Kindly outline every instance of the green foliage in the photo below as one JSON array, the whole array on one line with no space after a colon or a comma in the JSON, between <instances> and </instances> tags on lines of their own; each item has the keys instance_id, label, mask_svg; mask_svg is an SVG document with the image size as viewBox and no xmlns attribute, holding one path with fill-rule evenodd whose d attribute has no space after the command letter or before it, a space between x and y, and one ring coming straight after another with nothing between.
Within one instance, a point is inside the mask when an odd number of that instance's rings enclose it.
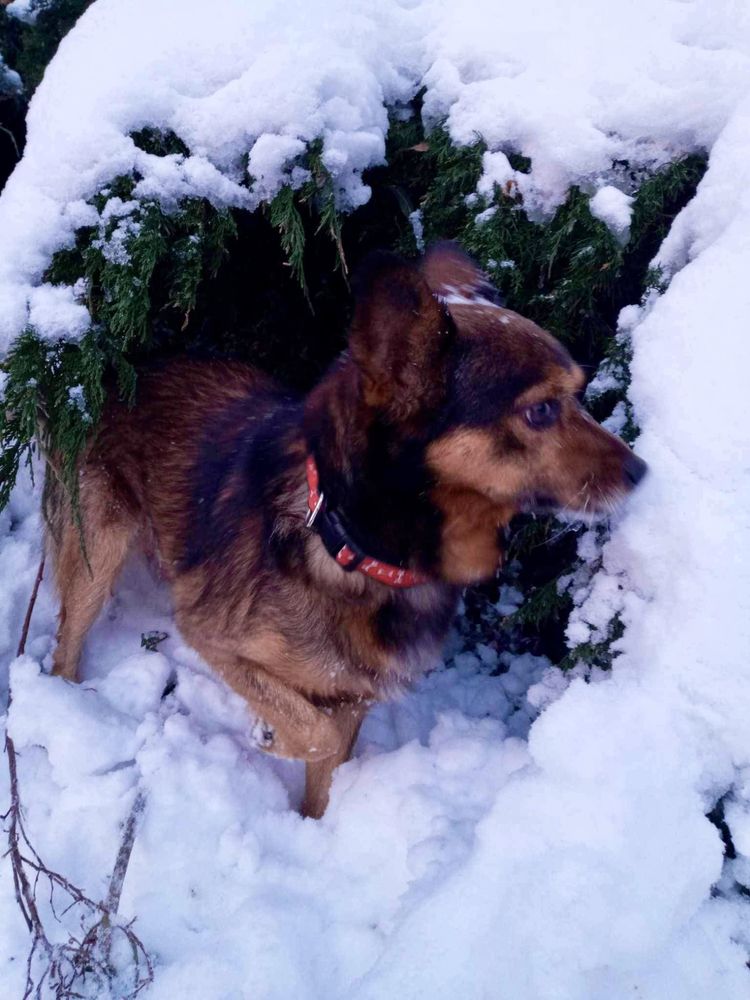
<instances>
[{"instance_id":1,"label":"green foliage","mask_svg":"<svg viewBox=\"0 0 750 1000\"><path fill-rule=\"evenodd\" d=\"M515 185L497 188L490 202L474 195L481 172L484 147L480 139L472 146L456 149L442 126L424 135L413 119L392 124L389 154L402 218L419 208L427 244L438 238L456 238L476 257L505 296L508 305L554 332L581 363L592 371L605 363L617 386L588 402L597 419L608 417L617 403L625 409L625 424L621 434L632 442L638 433L627 396L631 350L627 336L615 334L620 309L664 288L664 277L650 265L675 216L691 197L707 165L705 156L688 156L651 175L630 170L628 164L613 164L622 187L635 196L629 238L623 245L590 210L588 194L575 186L550 220L529 219ZM576 553L576 532L546 520L520 519L511 538L505 578L525 593L525 601L513 615L503 619L492 612L499 588L494 584L481 589L485 596L472 597L471 609L481 608L482 628L493 629L505 648L547 653L566 667L580 661L605 667L611 660L611 648L619 626L603 642L567 651L563 632L571 607L570 593L558 583L580 566ZM413 235L402 226L397 242L401 248L415 253ZM510 153L513 168L526 173L531 166L527 160Z\"/></svg>"},{"instance_id":2,"label":"green foliage","mask_svg":"<svg viewBox=\"0 0 750 1000\"><path fill-rule=\"evenodd\" d=\"M59 467L59 476L74 498L75 488L74 466L88 434L96 426L108 388L116 387L122 398L133 399L136 384L135 365L154 353L190 348L222 352L220 343L207 344L190 324L201 288L215 278L238 231L235 216L201 199L185 199L170 213L153 200L139 200L134 196L138 175L116 177L90 201L101 217L98 225L79 229L74 246L56 252L44 277L49 283L72 286L90 311L91 327L80 343L46 343L29 328L2 364L7 376L4 412L0 412L0 439L3 443L1 504L6 502L20 463L30 456L37 436ZM311 224L332 243L340 271L346 272L340 215L336 206L333 179L322 161L322 143L311 143L302 164L310 177L298 192L284 186L267 210L289 266L308 297L304 273L304 254ZM188 150L177 136L145 128L132 136L139 147L153 156L185 156ZM225 338L225 352L236 353L229 334Z\"/></svg>"},{"instance_id":3,"label":"green foliage","mask_svg":"<svg viewBox=\"0 0 750 1000\"><path fill-rule=\"evenodd\" d=\"M75 464L88 436L100 417L108 385L114 382L123 397L132 399L135 387L135 363L153 339L155 299L166 310L181 316L180 330L187 324L201 282L214 276L235 229L231 216L198 199L187 199L173 215L165 214L155 202L121 201L132 193L134 179L121 176L93 200L99 211L116 204L118 210L98 226L79 230L75 247L57 252L44 279L53 284L75 285L85 299L93 325L79 343L44 341L30 328L18 339L2 365L7 377L0 420L0 506L6 503L20 463L30 455L38 437L71 495L75 497Z\"/></svg>"},{"instance_id":4,"label":"green foliage","mask_svg":"<svg viewBox=\"0 0 750 1000\"><path fill-rule=\"evenodd\" d=\"M470 211L465 201L474 192L481 173L482 157L486 148L479 138L473 146L454 146L445 128L436 128L427 136L423 167L432 175L432 180L419 206L423 213L425 237L427 244L448 235L459 237L466 227Z\"/></svg>"},{"instance_id":5,"label":"green foliage","mask_svg":"<svg viewBox=\"0 0 750 1000\"><path fill-rule=\"evenodd\" d=\"M441 239L460 238L470 215L466 200L472 195L481 174L482 158L485 147L479 138L474 145L456 146L445 129L439 126L426 134L419 118L421 95L417 96L414 115L391 114L386 145L387 167L373 169L365 175L373 190L373 198L364 211L368 222L368 228L378 234L376 245L386 245L408 256L415 256L419 251L409 216L417 210L421 213L424 229L424 240L427 245Z\"/></svg>"},{"instance_id":6,"label":"green foliage","mask_svg":"<svg viewBox=\"0 0 750 1000\"><path fill-rule=\"evenodd\" d=\"M636 191L629 241L623 246L603 222L591 214L588 196L575 186L551 219L544 224L528 219L519 196L513 191L496 190L492 205L480 204L472 208L472 217L465 222L461 236L463 244L480 260L506 296L509 305L552 331L587 364L599 361L614 335L617 316L622 306L639 301L655 278L648 266L678 209L685 203L705 168L705 158L693 156L680 160L644 181ZM483 208L495 209L490 218L477 222L475 214Z\"/></svg>"},{"instance_id":7,"label":"green foliage","mask_svg":"<svg viewBox=\"0 0 750 1000\"><path fill-rule=\"evenodd\" d=\"M572 602L567 592L560 593L558 587L558 579L554 578L531 590L527 595L523 603L513 617L513 624L538 630L549 627L551 623L566 622L572 606Z\"/></svg>"},{"instance_id":8,"label":"green foliage","mask_svg":"<svg viewBox=\"0 0 750 1000\"><path fill-rule=\"evenodd\" d=\"M19 32L17 20L8 15L4 7L0 7L0 190L20 157L23 144L26 102L22 86L16 73L11 72L17 52L17 43Z\"/></svg>"},{"instance_id":9,"label":"green foliage","mask_svg":"<svg viewBox=\"0 0 750 1000\"><path fill-rule=\"evenodd\" d=\"M293 189L289 185L282 187L269 206L269 215L271 223L278 231L288 265L307 297L308 293L304 272L305 230L296 195Z\"/></svg>"},{"instance_id":10,"label":"green foliage","mask_svg":"<svg viewBox=\"0 0 750 1000\"><path fill-rule=\"evenodd\" d=\"M629 241L623 246L603 222L591 214L588 195L575 186L550 220L530 220L517 189L512 183L496 190L490 202L474 195L481 174L484 145L479 136L475 144L456 148L443 125L423 133L416 118L392 120L388 146L388 182L404 219L417 208L421 211L425 242L454 237L478 259L507 300L508 305L554 332L586 364L598 364L614 334L617 316L622 306L639 301L647 287L657 287L658 276L649 273L649 265L678 210L688 201L705 169L706 157L696 155L686 157L651 175L629 171L626 163L617 165L623 186L635 195ZM407 252L417 252L412 233L402 230L394 243ZM531 161L512 152L508 155L515 170L528 173Z\"/></svg>"},{"instance_id":11,"label":"green foliage","mask_svg":"<svg viewBox=\"0 0 750 1000\"><path fill-rule=\"evenodd\" d=\"M6 57L9 65L21 75L28 97L32 94L41 80L47 65L55 53L60 41L94 0L33 0L28 11L36 16L32 23L22 22L3 13L8 19L7 29L7 42L0 49ZM4 26L0 22L0 31Z\"/></svg>"},{"instance_id":12,"label":"green foliage","mask_svg":"<svg viewBox=\"0 0 750 1000\"><path fill-rule=\"evenodd\" d=\"M0 190L22 154L25 139L25 118L28 102L42 78L48 63L56 51L61 39L93 0L32 0L28 12L36 16L31 21L10 15L4 6L0 6ZM2 62L20 75L21 89L17 85L17 78L9 78L2 70Z\"/></svg>"},{"instance_id":13,"label":"green foliage","mask_svg":"<svg viewBox=\"0 0 750 1000\"><path fill-rule=\"evenodd\" d=\"M610 669L616 656L613 646L624 635L624 625L619 615L610 622L606 638L598 642L589 642L578 644L569 651L558 664L561 669L567 670L582 664L587 667L605 670Z\"/></svg>"},{"instance_id":14,"label":"green foliage","mask_svg":"<svg viewBox=\"0 0 750 1000\"><path fill-rule=\"evenodd\" d=\"M48 343L27 329L3 364L8 377L0 420L0 504L6 502L17 468L39 440L53 457L58 474L75 499L74 462L100 415L107 390L132 399L137 365L153 356L193 351L250 360L290 383L306 388L341 349L347 317L347 262L355 264L372 248L385 246L413 256L419 250L412 222L418 212L426 242L455 237L477 257L513 307L554 331L590 370L605 364L618 385L590 402L596 416L603 419L625 397L631 350L626 337L615 335L618 310L663 287L664 278L649 265L674 216L690 197L706 165L702 157L688 157L652 175L629 173L627 164L616 165L622 185L635 195L630 238L624 245L591 213L587 193L574 187L552 218L544 222L529 218L513 183L495 191L490 202L475 196L485 148L479 136L473 145L456 147L442 126L425 133L418 115L392 114L386 165L367 172L371 202L344 219L339 211L335 181L325 166L321 141L311 143L296 165L307 173L300 187L286 186L257 213L219 211L202 199L187 199L168 212L156 202L135 197L138 175L115 178L92 201L101 221L78 232L74 245L55 254L44 280L73 287L91 312L91 327L79 343ZM520 519L510 542L506 579L527 596L515 613L498 612L499 583L474 592L466 607L476 629L507 649L544 652L566 665L576 662L607 664L616 630L602 643L567 651L563 630L573 601L562 581L577 569L576 533L548 520ZM187 157L190 152L178 136L145 127L132 137L149 156ZM530 162L511 152L514 169L528 172ZM637 432L627 407L626 437Z\"/></svg>"},{"instance_id":15,"label":"green foliage","mask_svg":"<svg viewBox=\"0 0 750 1000\"><path fill-rule=\"evenodd\" d=\"M306 156L307 167L310 172L310 180L303 186L302 193L303 200L308 201L320 220L316 232L327 232L336 248L338 265L345 277L348 273L348 269L342 241L342 222L336 201L336 194L333 179L323 160L323 144L320 138L309 144Z\"/></svg>"},{"instance_id":16,"label":"green foliage","mask_svg":"<svg viewBox=\"0 0 750 1000\"><path fill-rule=\"evenodd\" d=\"M175 155L187 157L190 153L189 149L181 139L173 132L165 132L152 127L145 127L131 134L131 138L136 146L144 152L157 156L166 156Z\"/></svg>"},{"instance_id":17,"label":"green foliage","mask_svg":"<svg viewBox=\"0 0 750 1000\"><path fill-rule=\"evenodd\" d=\"M12 69L16 69L22 41L24 26L16 17L9 15L3 5L0 9L0 55L5 63Z\"/></svg>"},{"instance_id":18,"label":"green foliage","mask_svg":"<svg viewBox=\"0 0 750 1000\"><path fill-rule=\"evenodd\" d=\"M638 188L633 210L628 252L649 264L658 247L667 234L678 208L685 204L688 197L692 195L706 170L707 158L701 154L692 154L674 162L651 176L645 178Z\"/></svg>"},{"instance_id":19,"label":"green foliage","mask_svg":"<svg viewBox=\"0 0 750 1000\"><path fill-rule=\"evenodd\" d=\"M107 359L106 353L93 333L87 334L78 345L61 343L49 344L40 340L31 330L27 330L15 343L4 364L8 376L0 421L0 507L7 503L20 462L31 455L35 441L39 440L51 456L59 476L75 497L75 461L87 437L100 415L104 400L102 378Z\"/></svg>"},{"instance_id":20,"label":"green foliage","mask_svg":"<svg viewBox=\"0 0 750 1000\"><path fill-rule=\"evenodd\" d=\"M308 300L309 296L305 277L304 256L307 239L302 212L306 210L318 219L316 234L322 231L329 235L336 249L338 265L345 277L348 272L342 237L342 220L337 206L333 178L324 163L322 140L315 140L309 144L300 165L309 172L309 178L297 191L288 185L284 185L268 206L269 221L278 232L288 265Z\"/></svg>"}]
</instances>

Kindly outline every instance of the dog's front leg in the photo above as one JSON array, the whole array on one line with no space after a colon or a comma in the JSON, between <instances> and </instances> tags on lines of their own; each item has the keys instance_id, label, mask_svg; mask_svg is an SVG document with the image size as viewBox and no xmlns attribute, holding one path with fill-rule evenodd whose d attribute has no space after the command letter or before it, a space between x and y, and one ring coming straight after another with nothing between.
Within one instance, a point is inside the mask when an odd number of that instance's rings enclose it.
<instances>
[{"instance_id":1,"label":"dog's front leg","mask_svg":"<svg viewBox=\"0 0 750 1000\"><path fill-rule=\"evenodd\" d=\"M315 707L304 695L280 681L258 664L240 660L238 666L229 671L222 669L223 674L233 688L243 695L252 709L258 716L264 729L261 748L275 755L313 762L324 761L341 753L341 732L332 714Z\"/></svg>"},{"instance_id":2,"label":"dog's front leg","mask_svg":"<svg viewBox=\"0 0 750 1000\"><path fill-rule=\"evenodd\" d=\"M316 707L303 695L278 679L260 664L236 653L226 644L204 639L197 632L182 625L183 635L203 658L220 673L226 682L245 699L253 713L257 715L262 733L260 748L277 756L308 761L318 761L340 754L341 733L339 727L331 714Z\"/></svg>"},{"instance_id":3,"label":"dog's front leg","mask_svg":"<svg viewBox=\"0 0 750 1000\"><path fill-rule=\"evenodd\" d=\"M333 772L341 764L349 759L362 722L368 707L367 703L358 703L352 704L344 703L332 710L330 718L336 726L339 734L339 748L338 752L324 759L316 761L307 761L306 772L305 794L301 811L303 816L320 819L327 807Z\"/></svg>"}]
</instances>

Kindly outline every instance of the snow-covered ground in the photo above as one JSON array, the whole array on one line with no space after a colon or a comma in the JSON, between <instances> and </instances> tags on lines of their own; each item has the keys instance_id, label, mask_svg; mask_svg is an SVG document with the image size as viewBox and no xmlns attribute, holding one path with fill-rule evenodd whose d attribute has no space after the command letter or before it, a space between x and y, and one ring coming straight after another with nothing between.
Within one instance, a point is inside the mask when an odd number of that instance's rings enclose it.
<instances>
[{"instance_id":1,"label":"snow-covered ground","mask_svg":"<svg viewBox=\"0 0 750 1000\"><path fill-rule=\"evenodd\" d=\"M750 906L733 882L750 883L750 438L746 416L750 299L750 7L732 0L600 0L507 2L214 0L98 0L63 44L30 108L28 152L0 199L0 328L7 343L32 315L41 332L60 333L61 315L73 335L87 321L74 297L55 303L40 279L50 255L91 212L83 202L115 174L140 166L145 194L202 193L223 204L252 205L294 174L299 142L321 134L345 203L365 199L360 170L382 157L385 104L406 100L424 82L428 115L445 116L456 140L481 132L488 140L485 181L509 179L508 150L533 156L532 174L515 177L535 211L549 211L573 180L594 192L617 183L613 158L651 165L699 147L711 149L708 173L663 246L659 262L672 280L665 294L621 316L635 347L630 394L642 432L636 448L653 470L604 549L604 565L571 623L579 636L619 612L627 627L612 675L566 686L543 661L521 657L494 678L469 654L430 675L404 700L371 713L352 761L337 774L330 808L321 822L299 819L300 769L253 750L245 711L182 643L169 619L168 599L135 564L89 639L80 689L41 673L52 644L54 597L45 585L35 612L26 658L11 662L40 555L37 497L24 480L0 522L0 648L14 693L8 726L17 744L29 830L44 859L100 898L117 849L121 825L139 788L146 802L121 902L157 963L148 998L202 1000L314 998L564 1000L744 1000L749 991ZM21 996L27 939L6 865L0 867L0 976L4 996ZM194 155L160 164L136 150L126 133L147 123L172 128L186 140ZM722 796L738 858L725 864L719 832L704 815ZM620 231L628 224L626 200L606 189L597 211ZM140 634L151 629L170 633L158 652L141 651ZM242 153L249 153L255 193L242 186Z\"/></svg>"}]
</instances>

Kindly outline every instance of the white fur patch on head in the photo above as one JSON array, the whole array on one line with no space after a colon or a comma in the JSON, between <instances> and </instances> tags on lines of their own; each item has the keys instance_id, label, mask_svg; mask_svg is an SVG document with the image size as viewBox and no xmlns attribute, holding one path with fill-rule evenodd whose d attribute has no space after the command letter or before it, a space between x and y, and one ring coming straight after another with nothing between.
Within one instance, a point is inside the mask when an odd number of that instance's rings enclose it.
<instances>
[{"instance_id":1,"label":"white fur patch on head","mask_svg":"<svg viewBox=\"0 0 750 1000\"><path fill-rule=\"evenodd\" d=\"M502 306L501 296L487 276L469 256L455 243L447 242L435 245L426 255L422 263L422 272L432 293L447 306L456 305L480 305L493 307Z\"/></svg>"},{"instance_id":2,"label":"white fur patch on head","mask_svg":"<svg viewBox=\"0 0 750 1000\"><path fill-rule=\"evenodd\" d=\"M479 293L478 289L464 286L462 289L452 285L447 285L435 293L435 297L447 306L456 305L462 305L475 306L479 305L494 308L502 308L497 302L490 299Z\"/></svg>"}]
</instances>

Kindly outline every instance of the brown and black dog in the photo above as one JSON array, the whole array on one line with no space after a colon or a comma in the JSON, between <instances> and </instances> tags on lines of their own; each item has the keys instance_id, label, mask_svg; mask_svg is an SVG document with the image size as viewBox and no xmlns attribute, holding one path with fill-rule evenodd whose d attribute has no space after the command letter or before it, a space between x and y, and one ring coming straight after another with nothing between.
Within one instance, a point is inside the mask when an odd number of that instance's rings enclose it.
<instances>
[{"instance_id":1,"label":"brown and black dog","mask_svg":"<svg viewBox=\"0 0 750 1000\"><path fill-rule=\"evenodd\" d=\"M392 695L436 661L462 586L493 576L501 559L501 530L519 510L563 510L574 516L611 511L642 477L646 467L624 443L592 421L576 400L585 378L561 345L537 325L496 304L484 274L453 244L441 244L415 265L385 253L372 256L361 275L348 350L306 399L296 400L262 373L242 363L181 360L140 373L136 407L112 402L80 465L80 501L87 559L63 492L49 484L46 508L62 611L53 672L75 681L82 642L134 544L156 554L173 590L176 620L185 639L242 695L261 722L264 750L307 761L304 814L320 817L326 807L333 768L347 759L369 703Z\"/></svg>"}]
</instances>

